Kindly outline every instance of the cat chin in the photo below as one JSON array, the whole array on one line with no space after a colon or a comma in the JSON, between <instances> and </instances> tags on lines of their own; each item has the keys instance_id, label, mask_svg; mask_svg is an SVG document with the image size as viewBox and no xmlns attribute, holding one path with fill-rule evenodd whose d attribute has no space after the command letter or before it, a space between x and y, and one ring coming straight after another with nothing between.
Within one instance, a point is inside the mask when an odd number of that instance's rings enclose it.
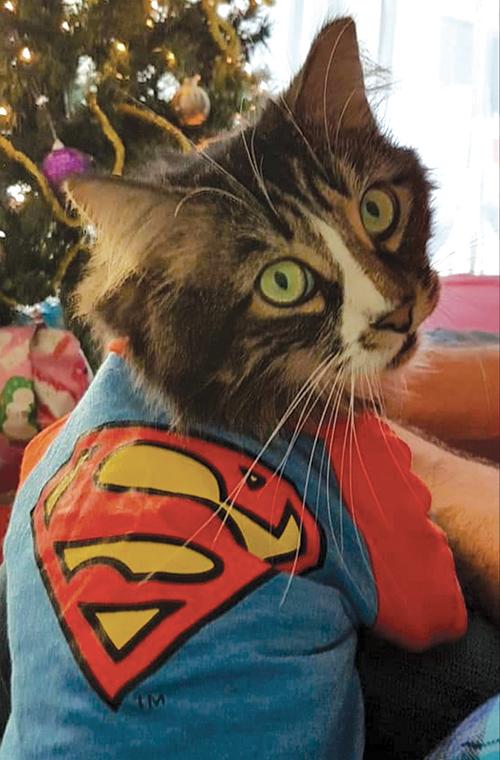
<instances>
[{"instance_id":1,"label":"cat chin","mask_svg":"<svg viewBox=\"0 0 500 760\"><path fill-rule=\"evenodd\" d=\"M354 380L354 388L362 387L365 388L365 378L369 381L371 377L378 377L387 371L391 372L401 368L413 358L418 348L418 333L409 333L404 340L404 341L396 353L388 348L368 351L362 348L350 357L348 364L350 374Z\"/></svg>"},{"instance_id":2,"label":"cat chin","mask_svg":"<svg viewBox=\"0 0 500 760\"><path fill-rule=\"evenodd\" d=\"M363 348L359 348L349 356L347 366L350 374L354 379L356 385L357 380L365 376L372 377L377 376L386 369L388 365L394 358L394 349L382 348L375 350L367 350Z\"/></svg>"}]
</instances>

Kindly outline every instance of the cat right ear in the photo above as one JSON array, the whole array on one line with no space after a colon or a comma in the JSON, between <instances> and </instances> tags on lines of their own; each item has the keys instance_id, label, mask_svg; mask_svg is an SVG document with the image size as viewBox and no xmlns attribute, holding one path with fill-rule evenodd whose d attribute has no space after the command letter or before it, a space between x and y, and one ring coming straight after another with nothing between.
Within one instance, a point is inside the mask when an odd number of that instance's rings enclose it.
<instances>
[{"instance_id":1,"label":"cat right ear","mask_svg":"<svg viewBox=\"0 0 500 760\"><path fill-rule=\"evenodd\" d=\"M319 34L313 43L306 61L284 98L299 124L318 135L344 130L368 128L375 123L366 95L363 72L354 22L352 18L342 18L329 23Z\"/></svg>"}]
</instances>

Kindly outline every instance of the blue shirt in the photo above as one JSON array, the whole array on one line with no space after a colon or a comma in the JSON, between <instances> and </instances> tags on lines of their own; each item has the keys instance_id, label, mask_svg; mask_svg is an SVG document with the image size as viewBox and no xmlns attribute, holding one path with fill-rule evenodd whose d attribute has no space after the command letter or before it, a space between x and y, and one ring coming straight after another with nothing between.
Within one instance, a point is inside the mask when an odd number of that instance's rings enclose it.
<instances>
[{"instance_id":1,"label":"blue shirt","mask_svg":"<svg viewBox=\"0 0 500 760\"><path fill-rule=\"evenodd\" d=\"M100 369L90 389L19 491L5 545L8 585L8 627L12 664L12 711L0 751L5 760L102 757L122 760L142 758L267 758L356 760L363 754L363 707L354 663L357 627L378 624L386 634L393 624L380 605L389 607L385 565L363 532L365 508L355 513L348 498L341 498L328 436L301 435L290 451L289 440L277 438L263 451L260 443L218 430L202 429L181 437L170 430L168 414L153 411L133 384L125 360L112 354ZM453 637L464 624L463 607L447 545L419 507L418 523L436 546L446 578L441 590L451 602L445 617L441 611L425 624L436 638Z\"/></svg>"}]
</instances>

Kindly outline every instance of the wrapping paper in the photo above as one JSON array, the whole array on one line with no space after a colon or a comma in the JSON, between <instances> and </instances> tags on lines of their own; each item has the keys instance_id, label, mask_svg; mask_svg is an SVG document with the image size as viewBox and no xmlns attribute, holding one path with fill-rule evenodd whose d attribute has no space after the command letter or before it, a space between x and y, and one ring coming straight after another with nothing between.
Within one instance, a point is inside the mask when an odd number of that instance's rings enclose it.
<instances>
[{"instance_id":1,"label":"wrapping paper","mask_svg":"<svg viewBox=\"0 0 500 760\"><path fill-rule=\"evenodd\" d=\"M26 444L36 433L73 409L89 385L91 377L91 372L76 337L66 330L49 328L43 324L0 328L0 504L6 504L17 485L22 454ZM2 516L0 513L0 533Z\"/></svg>"}]
</instances>

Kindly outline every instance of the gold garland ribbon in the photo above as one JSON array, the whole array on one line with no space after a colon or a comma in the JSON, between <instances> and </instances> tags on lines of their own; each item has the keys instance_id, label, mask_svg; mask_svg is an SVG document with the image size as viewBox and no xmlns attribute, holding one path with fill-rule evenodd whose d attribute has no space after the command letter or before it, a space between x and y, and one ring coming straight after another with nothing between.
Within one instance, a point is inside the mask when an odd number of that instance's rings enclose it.
<instances>
[{"instance_id":1,"label":"gold garland ribbon","mask_svg":"<svg viewBox=\"0 0 500 760\"><path fill-rule=\"evenodd\" d=\"M219 0L201 0L201 6L207 18L209 30L214 40L221 50L233 63L237 63L241 57L241 44L237 34L233 26L226 20L220 17L217 11L217 7Z\"/></svg>"},{"instance_id":2,"label":"gold garland ribbon","mask_svg":"<svg viewBox=\"0 0 500 760\"><path fill-rule=\"evenodd\" d=\"M55 218L61 223L72 228L78 228L82 225L79 219L68 215L60 204L57 198L51 189L47 180L43 174L32 160L27 155L20 151L18 151L8 139L0 134L0 148L6 154L9 159L22 165L28 173L32 175L37 182L44 198L51 207Z\"/></svg>"},{"instance_id":3,"label":"gold garland ribbon","mask_svg":"<svg viewBox=\"0 0 500 760\"><path fill-rule=\"evenodd\" d=\"M274 5L275 0L259 0L250 0L249 4L252 11L255 11L262 3L270 7Z\"/></svg>"},{"instance_id":4,"label":"gold garland ribbon","mask_svg":"<svg viewBox=\"0 0 500 760\"><path fill-rule=\"evenodd\" d=\"M13 299L2 292L0 290L0 302L1 302L8 306L12 308L18 307L18 303Z\"/></svg>"},{"instance_id":5,"label":"gold garland ribbon","mask_svg":"<svg viewBox=\"0 0 500 760\"><path fill-rule=\"evenodd\" d=\"M55 274L50 284L54 291L59 287L69 267L79 252L86 248L81 239L80 238L77 242L70 246L60 261Z\"/></svg>"},{"instance_id":6,"label":"gold garland ribbon","mask_svg":"<svg viewBox=\"0 0 500 760\"><path fill-rule=\"evenodd\" d=\"M191 152L192 148L191 142L187 139L180 129L176 127L169 121L165 118L155 113L131 104L121 103L114 107L118 112L136 118L159 128L175 139L179 144L184 153Z\"/></svg>"},{"instance_id":7,"label":"gold garland ribbon","mask_svg":"<svg viewBox=\"0 0 500 760\"><path fill-rule=\"evenodd\" d=\"M113 147L115 154L115 160L112 172L113 176L122 176L125 163L125 147L120 137L111 124L107 116L100 107L98 103L95 94L91 93L87 97L87 101L89 108L96 118L104 134Z\"/></svg>"}]
</instances>

